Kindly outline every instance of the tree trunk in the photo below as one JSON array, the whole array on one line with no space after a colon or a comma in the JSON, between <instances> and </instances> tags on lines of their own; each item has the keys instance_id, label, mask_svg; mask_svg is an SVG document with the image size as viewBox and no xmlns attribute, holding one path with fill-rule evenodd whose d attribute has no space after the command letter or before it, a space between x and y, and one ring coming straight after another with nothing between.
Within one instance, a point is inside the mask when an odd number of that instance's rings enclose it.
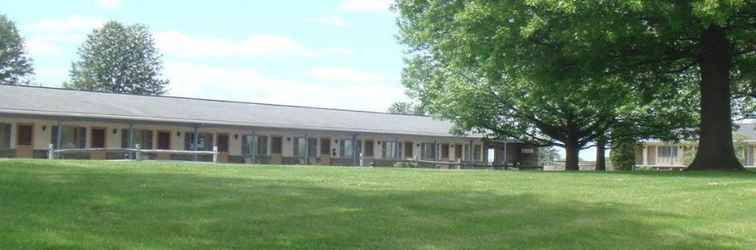
<instances>
[{"instance_id":1,"label":"tree trunk","mask_svg":"<svg viewBox=\"0 0 756 250\"><path fill-rule=\"evenodd\" d=\"M565 144L566 158L565 171L579 171L579 152L577 138L574 133L570 133Z\"/></svg>"},{"instance_id":2,"label":"tree trunk","mask_svg":"<svg viewBox=\"0 0 756 250\"><path fill-rule=\"evenodd\" d=\"M694 160L687 170L744 170L743 166L737 159L733 147L730 88L730 71L732 57L730 43L721 27L712 24L703 34L701 38L702 52L699 59L702 80L700 84L701 98L701 119L698 149Z\"/></svg>"},{"instance_id":3,"label":"tree trunk","mask_svg":"<svg viewBox=\"0 0 756 250\"><path fill-rule=\"evenodd\" d=\"M595 170L598 171L606 171L606 165L605 152L606 144L604 139L598 139L596 143L596 165Z\"/></svg>"}]
</instances>

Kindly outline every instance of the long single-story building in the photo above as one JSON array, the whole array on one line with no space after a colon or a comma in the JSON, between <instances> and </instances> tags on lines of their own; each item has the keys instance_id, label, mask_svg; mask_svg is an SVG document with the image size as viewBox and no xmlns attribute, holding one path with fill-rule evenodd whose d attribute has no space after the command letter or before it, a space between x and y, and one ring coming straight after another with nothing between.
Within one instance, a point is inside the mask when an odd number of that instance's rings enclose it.
<instances>
[{"instance_id":1,"label":"long single-story building","mask_svg":"<svg viewBox=\"0 0 756 250\"><path fill-rule=\"evenodd\" d=\"M636 150L635 159L636 166L640 168L665 169L682 169L687 167L693 160L695 156L697 145L697 141L687 141L673 142L651 139L642 141L640 145ZM737 128L733 133L733 137L736 155L742 164L747 167L756 167L754 159L754 150L756 147L756 123L742 123L736 124Z\"/></svg>"},{"instance_id":2,"label":"long single-story building","mask_svg":"<svg viewBox=\"0 0 756 250\"><path fill-rule=\"evenodd\" d=\"M60 158L93 159L122 159L130 156L116 150L134 148L185 151L206 151L217 147L222 162L245 163L351 165L360 165L360 159L371 165L388 166L404 161L462 162L471 165L519 165L536 166L538 148L513 141L491 141L476 135L456 135L451 133L452 123L424 116L244 102L161 96L144 96L81 91L42 87L14 86L0 86L0 157L47 158L49 148L60 149L104 149L59 155ZM146 154L149 159L164 160L192 160L189 155L169 153Z\"/></svg>"}]
</instances>

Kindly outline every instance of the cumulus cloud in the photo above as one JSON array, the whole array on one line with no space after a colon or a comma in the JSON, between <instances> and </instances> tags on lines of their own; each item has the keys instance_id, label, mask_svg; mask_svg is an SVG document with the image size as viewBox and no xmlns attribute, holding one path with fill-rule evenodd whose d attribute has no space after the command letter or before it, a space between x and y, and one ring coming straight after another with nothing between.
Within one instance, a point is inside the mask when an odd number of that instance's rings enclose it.
<instances>
[{"instance_id":1,"label":"cumulus cloud","mask_svg":"<svg viewBox=\"0 0 756 250\"><path fill-rule=\"evenodd\" d=\"M97 4L102 8L110 10L119 8L120 6L120 0L97 0Z\"/></svg>"},{"instance_id":2,"label":"cumulus cloud","mask_svg":"<svg viewBox=\"0 0 756 250\"><path fill-rule=\"evenodd\" d=\"M242 40L202 36L192 36L177 32L157 32L155 35L157 46L165 53L179 57L218 57L241 56L264 56L277 55L300 56L315 56L315 53L307 49L300 43L287 37L272 35L254 35Z\"/></svg>"},{"instance_id":3,"label":"cumulus cloud","mask_svg":"<svg viewBox=\"0 0 756 250\"><path fill-rule=\"evenodd\" d=\"M58 55L63 51L62 46L79 44L84 41L87 33L96 28L101 27L105 22L97 18L83 17L75 15L66 18L56 19L43 19L25 26L24 31L28 32L26 46L30 53L35 56L48 55Z\"/></svg>"},{"instance_id":4,"label":"cumulus cloud","mask_svg":"<svg viewBox=\"0 0 756 250\"><path fill-rule=\"evenodd\" d=\"M324 48L320 49L308 48L298 41L288 37L276 35L261 34L251 35L244 39L235 39L197 35L189 35L184 33L172 31L166 32L156 32L155 37L156 43L163 53L180 58L210 58L233 57L261 57L284 56L309 57L314 58L324 56L347 56L352 55L352 50L344 48Z\"/></svg>"},{"instance_id":5,"label":"cumulus cloud","mask_svg":"<svg viewBox=\"0 0 756 250\"><path fill-rule=\"evenodd\" d=\"M382 75L378 74L360 71L351 68L337 67L316 67L311 69L308 73L311 77L317 80L324 81L342 83L373 83L382 82L386 80Z\"/></svg>"},{"instance_id":6,"label":"cumulus cloud","mask_svg":"<svg viewBox=\"0 0 756 250\"><path fill-rule=\"evenodd\" d=\"M339 7L340 10L350 12L381 12L388 11L392 3L392 0L344 0Z\"/></svg>"},{"instance_id":7,"label":"cumulus cloud","mask_svg":"<svg viewBox=\"0 0 756 250\"><path fill-rule=\"evenodd\" d=\"M397 84L393 86L389 84L353 84L345 85L321 84L316 81L307 83L280 79L264 75L252 68L238 67L223 67L177 62L166 62L166 75L171 80L169 95L180 96L268 103L352 109L375 111L385 111L393 101L404 96L404 90Z\"/></svg>"},{"instance_id":8,"label":"cumulus cloud","mask_svg":"<svg viewBox=\"0 0 756 250\"><path fill-rule=\"evenodd\" d=\"M105 23L101 19L86 17L75 15L66 18L58 19L43 19L30 25L29 26L30 31L41 33L63 33L81 31L87 31L101 26Z\"/></svg>"},{"instance_id":9,"label":"cumulus cloud","mask_svg":"<svg viewBox=\"0 0 756 250\"><path fill-rule=\"evenodd\" d=\"M336 16L321 16L319 17L311 18L307 20L309 23L313 23L322 25L335 27L340 28L345 28L349 26L349 25L346 20L345 21L342 17Z\"/></svg>"}]
</instances>

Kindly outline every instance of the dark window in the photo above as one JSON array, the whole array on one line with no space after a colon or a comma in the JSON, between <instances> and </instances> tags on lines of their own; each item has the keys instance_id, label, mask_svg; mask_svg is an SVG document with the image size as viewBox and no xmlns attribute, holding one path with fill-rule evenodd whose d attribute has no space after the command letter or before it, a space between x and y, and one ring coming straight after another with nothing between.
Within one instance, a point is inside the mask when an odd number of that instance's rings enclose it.
<instances>
[{"instance_id":1,"label":"dark window","mask_svg":"<svg viewBox=\"0 0 756 250\"><path fill-rule=\"evenodd\" d=\"M217 143L218 151L221 152L229 152L229 135L227 134L218 134Z\"/></svg>"},{"instance_id":2,"label":"dark window","mask_svg":"<svg viewBox=\"0 0 756 250\"><path fill-rule=\"evenodd\" d=\"M197 140L198 140L198 144L193 147L194 137L194 132L186 132L185 135L185 150L208 151L213 151L213 134L207 133L199 133Z\"/></svg>"},{"instance_id":3,"label":"dark window","mask_svg":"<svg viewBox=\"0 0 756 250\"><path fill-rule=\"evenodd\" d=\"M105 148L106 136L105 129L99 128L101 129L92 129L91 147L94 148Z\"/></svg>"},{"instance_id":4,"label":"dark window","mask_svg":"<svg viewBox=\"0 0 756 250\"><path fill-rule=\"evenodd\" d=\"M121 148L130 148L129 141L129 130L127 129L122 129L121 132Z\"/></svg>"},{"instance_id":5,"label":"dark window","mask_svg":"<svg viewBox=\"0 0 756 250\"><path fill-rule=\"evenodd\" d=\"M268 154L268 137L266 136L258 136L257 139L257 146L256 144L257 151L257 155L259 155L263 156Z\"/></svg>"},{"instance_id":6,"label":"dark window","mask_svg":"<svg viewBox=\"0 0 756 250\"><path fill-rule=\"evenodd\" d=\"M17 128L17 146L32 146L33 136L33 126L31 125L18 125Z\"/></svg>"},{"instance_id":7,"label":"dark window","mask_svg":"<svg viewBox=\"0 0 756 250\"><path fill-rule=\"evenodd\" d=\"M448 144L442 144L441 147L441 157L444 158L448 159L449 157L450 149L450 145Z\"/></svg>"},{"instance_id":8,"label":"dark window","mask_svg":"<svg viewBox=\"0 0 756 250\"><path fill-rule=\"evenodd\" d=\"M329 155L331 150L331 139L329 138L321 138L321 144L320 142L321 147L320 154L323 155Z\"/></svg>"},{"instance_id":9,"label":"dark window","mask_svg":"<svg viewBox=\"0 0 756 250\"><path fill-rule=\"evenodd\" d=\"M305 151L306 153L305 147L307 146L306 141L304 137L296 137L294 138L293 139L293 155L297 157L305 157Z\"/></svg>"},{"instance_id":10,"label":"dark window","mask_svg":"<svg viewBox=\"0 0 756 250\"><path fill-rule=\"evenodd\" d=\"M11 127L13 127L9 124L4 124L0 123L0 149L8 149L10 148L11 140Z\"/></svg>"},{"instance_id":11,"label":"dark window","mask_svg":"<svg viewBox=\"0 0 756 250\"><path fill-rule=\"evenodd\" d=\"M121 144L122 148L136 147L137 143L141 149L153 149L153 131L149 130L140 130L134 129L133 141L133 145L129 145L129 129L121 129L121 136L122 140Z\"/></svg>"},{"instance_id":12,"label":"dark window","mask_svg":"<svg viewBox=\"0 0 756 250\"><path fill-rule=\"evenodd\" d=\"M316 157L318 152L317 149L318 139L316 138L308 138L308 157Z\"/></svg>"},{"instance_id":13,"label":"dark window","mask_svg":"<svg viewBox=\"0 0 756 250\"><path fill-rule=\"evenodd\" d=\"M462 158L463 148L461 144L457 144L456 146L455 144L455 157L456 159L460 159Z\"/></svg>"},{"instance_id":14,"label":"dark window","mask_svg":"<svg viewBox=\"0 0 756 250\"><path fill-rule=\"evenodd\" d=\"M340 153L340 157L343 159L349 159L353 158L353 144L351 139L344 139L339 142Z\"/></svg>"},{"instance_id":15,"label":"dark window","mask_svg":"<svg viewBox=\"0 0 756 250\"><path fill-rule=\"evenodd\" d=\"M59 148L86 148L86 128L81 127L63 126L62 129L62 135L60 139L60 143ZM51 142L56 145L58 141L58 127L53 125L51 133Z\"/></svg>"},{"instance_id":16,"label":"dark window","mask_svg":"<svg viewBox=\"0 0 756 250\"><path fill-rule=\"evenodd\" d=\"M472 159L476 160L477 161L482 161L482 146L480 145L474 145L473 148L473 155Z\"/></svg>"},{"instance_id":17,"label":"dark window","mask_svg":"<svg viewBox=\"0 0 756 250\"><path fill-rule=\"evenodd\" d=\"M413 152L414 146L414 142L405 142L404 150L405 158L414 158Z\"/></svg>"},{"instance_id":18,"label":"dark window","mask_svg":"<svg viewBox=\"0 0 756 250\"><path fill-rule=\"evenodd\" d=\"M399 153L401 152L400 147L401 149L401 144L397 142L384 141L382 144L382 158L387 159L395 159L399 157Z\"/></svg>"},{"instance_id":19,"label":"dark window","mask_svg":"<svg viewBox=\"0 0 756 250\"><path fill-rule=\"evenodd\" d=\"M281 154L282 152L282 137L281 137L275 136L277 137L271 137L271 153L274 154Z\"/></svg>"},{"instance_id":20,"label":"dark window","mask_svg":"<svg viewBox=\"0 0 756 250\"><path fill-rule=\"evenodd\" d=\"M421 159L426 160L436 160L437 150L437 144L433 143L422 143L421 146Z\"/></svg>"},{"instance_id":21,"label":"dark window","mask_svg":"<svg viewBox=\"0 0 756 250\"><path fill-rule=\"evenodd\" d=\"M158 149L165 150L169 150L171 147L171 133L169 132L161 131L163 132L158 132Z\"/></svg>"},{"instance_id":22,"label":"dark window","mask_svg":"<svg viewBox=\"0 0 756 250\"><path fill-rule=\"evenodd\" d=\"M374 155L374 141L372 140L365 140L365 145L364 156L367 157L373 157Z\"/></svg>"}]
</instances>

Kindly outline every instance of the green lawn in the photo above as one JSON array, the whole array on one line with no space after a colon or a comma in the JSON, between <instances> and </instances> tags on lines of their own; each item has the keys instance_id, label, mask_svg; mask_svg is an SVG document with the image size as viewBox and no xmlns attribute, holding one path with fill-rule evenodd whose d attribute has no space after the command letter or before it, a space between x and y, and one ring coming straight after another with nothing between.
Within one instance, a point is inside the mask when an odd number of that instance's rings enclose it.
<instances>
[{"instance_id":1,"label":"green lawn","mask_svg":"<svg viewBox=\"0 0 756 250\"><path fill-rule=\"evenodd\" d=\"M756 173L558 173L491 171L458 171L368 168L255 166L85 161L41 161L0 161L0 249L323 249L346 248L381 249L731 249L756 249Z\"/></svg>"}]
</instances>

